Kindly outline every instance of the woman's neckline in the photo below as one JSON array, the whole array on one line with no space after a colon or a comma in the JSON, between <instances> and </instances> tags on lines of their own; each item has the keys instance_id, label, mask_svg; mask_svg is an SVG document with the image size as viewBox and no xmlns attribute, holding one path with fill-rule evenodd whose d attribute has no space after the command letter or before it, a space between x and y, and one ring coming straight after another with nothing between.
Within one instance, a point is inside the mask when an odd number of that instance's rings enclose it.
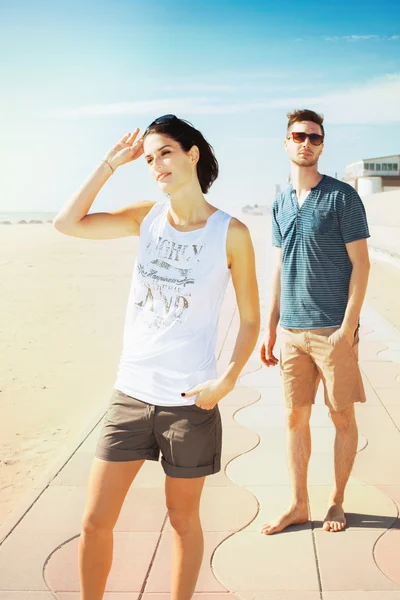
<instances>
[{"instance_id":1,"label":"woman's neckline","mask_svg":"<svg viewBox=\"0 0 400 600\"><path fill-rule=\"evenodd\" d=\"M209 215L205 224L201 227L200 227L186 231L182 231L178 229L173 225L170 223L168 218L170 207L170 202L167 203L166 216L166 221L167 225L171 230L180 235L188 235L199 232L205 230L208 226L210 221L214 216L216 214L220 211L217 208L213 213Z\"/></svg>"}]
</instances>

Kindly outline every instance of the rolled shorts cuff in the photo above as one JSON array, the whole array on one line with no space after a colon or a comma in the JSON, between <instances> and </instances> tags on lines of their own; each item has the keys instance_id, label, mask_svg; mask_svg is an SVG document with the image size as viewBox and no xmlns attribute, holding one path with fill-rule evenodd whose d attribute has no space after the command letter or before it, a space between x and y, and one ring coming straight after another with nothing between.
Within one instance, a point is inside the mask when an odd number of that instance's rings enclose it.
<instances>
[{"instance_id":1,"label":"rolled shorts cuff","mask_svg":"<svg viewBox=\"0 0 400 600\"><path fill-rule=\"evenodd\" d=\"M158 461L160 456L160 451L153 449L134 450L130 451L117 449L107 448L97 448L95 455L98 458L106 461L115 462L124 462L141 460L145 460Z\"/></svg>"},{"instance_id":2,"label":"rolled shorts cuff","mask_svg":"<svg viewBox=\"0 0 400 600\"><path fill-rule=\"evenodd\" d=\"M161 463L164 471L167 476L174 478L198 478L214 474L220 471L221 467L220 462L220 458L216 457L213 464L204 466L190 467L180 467L172 465L168 463L162 458Z\"/></svg>"}]
</instances>

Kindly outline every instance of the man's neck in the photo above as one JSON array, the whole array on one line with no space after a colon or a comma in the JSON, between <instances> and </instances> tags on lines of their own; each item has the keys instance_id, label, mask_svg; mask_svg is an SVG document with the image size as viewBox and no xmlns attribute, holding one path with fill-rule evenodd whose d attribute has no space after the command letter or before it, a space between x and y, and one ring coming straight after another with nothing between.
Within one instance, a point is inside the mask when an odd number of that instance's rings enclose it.
<instances>
[{"instance_id":1,"label":"man's neck","mask_svg":"<svg viewBox=\"0 0 400 600\"><path fill-rule=\"evenodd\" d=\"M309 167L302 167L292 163L291 176L292 181L292 185L299 199L306 193L310 192L311 188L315 187L322 179L322 174L320 174L316 165Z\"/></svg>"}]
</instances>

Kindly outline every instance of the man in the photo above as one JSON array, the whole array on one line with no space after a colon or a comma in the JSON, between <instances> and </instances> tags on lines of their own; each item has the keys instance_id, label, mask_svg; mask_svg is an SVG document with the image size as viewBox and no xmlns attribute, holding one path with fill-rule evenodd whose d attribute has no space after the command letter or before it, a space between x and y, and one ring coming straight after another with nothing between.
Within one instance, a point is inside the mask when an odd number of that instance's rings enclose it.
<instances>
[{"instance_id":1,"label":"man","mask_svg":"<svg viewBox=\"0 0 400 600\"><path fill-rule=\"evenodd\" d=\"M309 110L295 110L289 114L285 147L291 162L291 183L288 190L278 195L273 206L273 244L277 249L277 262L272 281L272 294L264 344L261 349L261 360L268 367L279 364L274 352L279 320L281 327L281 352L280 363L287 413L287 446L289 471L292 488L292 506L274 521L263 526L263 534L275 534L290 525L308 522L307 472L311 449L309 420L319 382L323 381L326 402L336 431L334 450L334 484L323 526L324 530L336 532L345 529L346 522L343 506L345 488L351 472L357 448L358 436L353 403L366 401L358 361L358 336L359 318L366 290L369 272L369 260L366 240L369 234L364 206L357 192L347 184L318 172L317 164L324 146L323 116Z\"/></svg>"}]
</instances>

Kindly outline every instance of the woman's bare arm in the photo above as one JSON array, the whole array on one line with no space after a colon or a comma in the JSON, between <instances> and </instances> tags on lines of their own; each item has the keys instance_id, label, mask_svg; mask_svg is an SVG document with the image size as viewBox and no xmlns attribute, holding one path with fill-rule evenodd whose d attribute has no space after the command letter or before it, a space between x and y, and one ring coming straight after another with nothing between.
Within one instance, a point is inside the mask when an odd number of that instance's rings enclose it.
<instances>
[{"instance_id":1,"label":"woman's bare arm","mask_svg":"<svg viewBox=\"0 0 400 600\"><path fill-rule=\"evenodd\" d=\"M155 203L151 201L138 202L114 211L88 214L98 194L107 181L120 165L138 159L143 153L143 142L141 137L136 141L138 129L132 134L127 134L112 148L108 151L104 159L84 183L64 206L54 220L54 227L60 232L75 237L91 239L109 239L139 235L141 222Z\"/></svg>"}]
</instances>

